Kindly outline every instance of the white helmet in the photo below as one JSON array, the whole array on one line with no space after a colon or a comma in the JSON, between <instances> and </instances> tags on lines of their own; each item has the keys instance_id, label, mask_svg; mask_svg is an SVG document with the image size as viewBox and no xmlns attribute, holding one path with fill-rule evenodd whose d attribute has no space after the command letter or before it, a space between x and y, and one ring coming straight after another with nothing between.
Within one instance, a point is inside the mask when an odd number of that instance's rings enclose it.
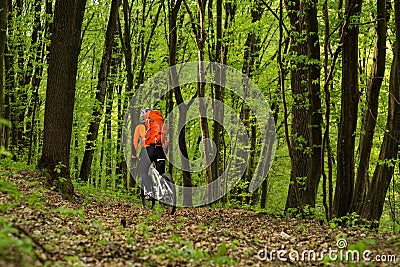
<instances>
[{"instance_id":1,"label":"white helmet","mask_svg":"<svg viewBox=\"0 0 400 267\"><path fill-rule=\"evenodd\" d=\"M151 110L150 108L146 108L142 110L140 114L140 117L143 117L147 112Z\"/></svg>"}]
</instances>

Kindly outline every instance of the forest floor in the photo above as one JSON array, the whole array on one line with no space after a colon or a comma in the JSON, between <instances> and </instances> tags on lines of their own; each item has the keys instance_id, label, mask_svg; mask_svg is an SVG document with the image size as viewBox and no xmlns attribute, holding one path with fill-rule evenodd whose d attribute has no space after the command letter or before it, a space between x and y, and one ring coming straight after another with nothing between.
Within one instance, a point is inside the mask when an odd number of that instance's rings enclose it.
<instances>
[{"instance_id":1,"label":"forest floor","mask_svg":"<svg viewBox=\"0 0 400 267\"><path fill-rule=\"evenodd\" d=\"M315 220L303 220L270 215L242 209L204 208L186 208L178 209L175 215L169 215L163 209L145 210L137 203L124 199L102 195L98 196L84 196L78 191L79 199L74 202L65 201L57 193L44 188L43 179L37 172L0 170L0 266L320 266L348 266L351 262L358 266L399 266L400 258L400 237L389 233L372 232L365 229L330 226ZM384 259L391 262L377 262Z\"/></svg>"}]
</instances>

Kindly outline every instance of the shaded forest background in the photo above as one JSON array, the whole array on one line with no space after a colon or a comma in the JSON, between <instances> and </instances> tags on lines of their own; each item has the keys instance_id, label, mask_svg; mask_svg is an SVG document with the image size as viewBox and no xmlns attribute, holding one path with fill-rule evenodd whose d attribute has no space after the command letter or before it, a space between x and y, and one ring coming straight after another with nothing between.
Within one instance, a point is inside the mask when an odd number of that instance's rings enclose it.
<instances>
[{"instance_id":1,"label":"shaded forest background","mask_svg":"<svg viewBox=\"0 0 400 267\"><path fill-rule=\"evenodd\" d=\"M302 217L318 216L324 219L362 217L378 227L380 219L385 226L399 230L399 198L400 82L400 1L338 0L206 1L146 1L114 0L110 3L106 1L7 0L0 3L0 105L2 166L11 160L33 164L47 171L49 179L55 183L66 198L73 194L73 182L84 181L98 188L137 191L123 156L122 139L123 117L133 94L147 79L159 71L180 63L205 60L225 64L241 71L253 80L264 93L273 112L277 131L277 145L274 162L267 178L256 192L250 194L247 189L261 151L259 130L252 112L243 100L225 88L201 84L176 88L160 102L158 108L167 113L175 106L196 96L208 96L222 101L236 110L245 124L251 140L251 153L247 170L237 187L221 200L221 204L247 206L264 209L272 213L292 213ZM210 120L196 120L187 124L179 139L182 154L191 160L201 157L202 137L211 137L220 151L210 168L201 172L182 172L171 165L167 168L179 185L195 186L211 182L223 171L229 159L229 141L220 124Z\"/></svg>"}]
</instances>

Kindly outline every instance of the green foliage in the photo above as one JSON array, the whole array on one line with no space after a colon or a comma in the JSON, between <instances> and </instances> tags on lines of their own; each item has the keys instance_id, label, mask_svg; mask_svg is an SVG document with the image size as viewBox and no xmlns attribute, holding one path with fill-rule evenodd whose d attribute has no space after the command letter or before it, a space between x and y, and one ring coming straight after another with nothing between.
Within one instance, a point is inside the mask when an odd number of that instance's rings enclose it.
<instances>
[{"instance_id":1,"label":"green foliage","mask_svg":"<svg viewBox=\"0 0 400 267\"><path fill-rule=\"evenodd\" d=\"M376 244L376 240L370 238L366 238L362 240L358 240L355 244L349 244L348 247L349 250L355 250L361 253L365 251L365 250L369 250L371 245L375 245Z\"/></svg>"},{"instance_id":2,"label":"green foliage","mask_svg":"<svg viewBox=\"0 0 400 267\"><path fill-rule=\"evenodd\" d=\"M74 218L78 216L81 217L86 215L82 209L72 209L65 206L61 206L55 209L52 209L51 212L56 213L64 217L67 217Z\"/></svg>"},{"instance_id":3,"label":"green foliage","mask_svg":"<svg viewBox=\"0 0 400 267\"><path fill-rule=\"evenodd\" d=\"M17 173L17 171L22 170L34 170L36 167L32 165L28 165L26 162L20 161L16 161L10 157L6 157L4 158L0 158L0 166L4 169L12 171L13 173Z\"/></svg>"},{"instance_id":4,"label":"green foliage","mask_svg":"<svg viewBox=\"0 0 400 267\"><path fill-rule=\"evenodd\" d=\"M33 187L37 188L30 194L22 194L14 183L6 180L4 180L4 176L8 173L0 173L0 192L1 192L7 195L11 198L8 202L0 205L0 210L4 212L10 209L12 209L18 205L22 202L26 202L27 206L34 209L41 209L43 206L42 200L43 202L42 196L46 189L38 185L38 181L32 181L30 182L26 181L26 183L29 187ZM7 172L14 176L20 176L17 170Z\"/></svg>"},{"instance_id":5,"label":"green foliage","mask_svg":"<svg viewBox=\"0 0 400 267\"><path fill-rule=\"evenodd\" d=\"M20 197L20 193L17 187L14 183L8 181L2 180L0 180L0 191L11 196L15 201L18 201Z\"/></svg>"},{"instance_id":6,"label":"green foliage","mask_svg":"<svg viewBox=\"0 0 400 267\"><path fill-rule=\"evenodd\" d=\"M150 247L149 251L143 253L146 255L153 255L155 254L162 259L171 259L178 258L183 260L187 262L194 262L195 264L210 265L208 264L213 263L219 266L231 266L235 264L235 261L231 258L227 256L228 249L226 243L221 244L218 249L217 254L213 255L208 253L204 247L198 247L194 248L192 243L181 239L182 248L171 247L168 243L164 242L158 245Z\"/></svg>"},{"instance_id":7,"label":"green foliage","mask_svg":"<svg viewBox=\"0 0 400 267\"><path fill-rule=\"evenodd\" d=\"M322 207L313 207L309 205L304 205L301 209L295 208L290 208L286 210L285 215L289 217L293 217L299 219L316 219L321 221L325 221L325 216L324 211Z\"/></svg>"},{"instance_id":8,"label":"green foliage","mask_svg":"<svg viewBox=\"0 0 400 267\"><path fill-rule=\"evenodd\" d=\"M13 200L8 203L4 203L0 205L0 209L3 213L4 212L8 209L15 207L19 202L21 198L21 194L17 187L14 183L0 179L0 191L10 196L12 199Z\"/></svg>"},{"instance_id":9,"label":"green foliage","mask_svg":"<svg viewBox=\"0 0 400 267\"><path fill-rule=\"evenodd\" d=\"M332 229L338 226L343 226L353 228L360 228L362 229L367 228L367 229L371 228L371 222L368 221L364 219L358 214L354 212L352 213L347 215L340 218L333 218L329 223Z\"/></svg>"},{"instance_id":10,"label":"green foliage","mask_svg":"<svg viewBox=\"0 0 400 267\"><path fill-rule=\"evenodd\" d=\"M205 261L204 260L208 258L209 259L210 257L207 252L201 249L193 249L192 245L190 243L186 242L182 248L180 249L173 247L171 248L168 243L161 243L160 245L150 248L150 251L155 254L159 255L159 257L164 258L181 258L184 260L192 260L196 263L200 263Z\"/></svg>"},{"instance_id":11,"label":"green foliage","mask_svg":"<svg viewBox=\"0 0 400 267\"><path fill-rule=\"evenodd\" d=\"M134 201L135 202L139 202L141 196L137 195L134 195L130 192L125 189L120 187L116 188L112 188L108 187L104 188L96 188L91 184L82 182L78 180L74 180L73 183L74 187L79 191L83 199L82 200L85 204L90 205L94 201L100 201L107 198L115 198Z\"/></svg>"},{"instance_id":12,"label":"green foliage","mask_svg":"<svg viewBox=\"0 0 400 267\"><path fill-rule=\"evenodd\" d=\"M30 239L22 237L17 237L21 235L18 230L11 225L6 218L0 216L0 264L3 262L7 262L10 264L16 264L19 266L30 266L32 261L36 258L36 256L32 248L32 242Z\"/></svg>"},{"instance_id":13,"label":"green foliage","mask_svg":"<svg viewBox=\"0 0 400 267\"><path fill-rule=\"evenodd\" d=\"M42 198L42 194L38 193L33 193L27 197L28 207L30 208L39 209L43 208Z\"/></svg>"}]
</instances>

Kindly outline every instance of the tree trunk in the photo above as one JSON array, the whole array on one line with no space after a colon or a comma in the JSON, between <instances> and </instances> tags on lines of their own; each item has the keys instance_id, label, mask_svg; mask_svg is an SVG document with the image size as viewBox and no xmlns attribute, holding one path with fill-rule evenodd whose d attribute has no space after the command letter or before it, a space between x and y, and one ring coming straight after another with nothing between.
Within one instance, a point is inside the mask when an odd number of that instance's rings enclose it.
<instances>
[{"instance_id":1,"label":"tree trunk","mask_svg":"<svg viewBox=\"0 0 400 267\"><path fill-rule=\"evenodd\" d=\"M106 136L106 142L102 144L106 149L106 165L105 163L106 171L106 176L110 176L112 173L112 150L111 152L112 146L112 118L113 96L113 86L109 86L108 90L107 90L105 118ZM116 182L116 186L117 185L125 182L117 178Z\"/></svg>"},{"instance_id":2,"label":"tree trunk","mask_svg":"<svg viewBox=\"0 0 400 267\"><path fill-rule=\"evenodd\" d=\"M127 99L130 99L130 97L133 93L133 80L134 80L132 64L131 27L131 9L130 11L128 0L123 0L122 3L123 12L124 26L123 33L119 22L119 31L121 42L123 52L125 61L125 67L127 83L126 91L127 92ZM117 161L116 176L125 177L127 176L127 166L123 152L122 143L118 141L117 145L117 149L116 153L117 157ZM123 107L122 94L122 87L120 87L118 93L119 97L118 98L118 140L122 140L122 136L123 118L124 113L122 111ZM128 187L132 187L135 179L129 179L129 183Z\"/></svg>"},{"instance_id":3,"label":"tree trunk","mask_svg":"<svg viewBox=\"0 0 400 267\"><path fill-rule=\"evenodd\" d=\"M11 130L11 140L13 155L18 160L23 154L23 148L25 145L24 134L23 136L24 126L25 112L28 96L26 88L23 88L29 83L28 78L31 75L26 75L31 67L31 58L26 59L28 62L26 68L25 65L24 51L23 42L13 43L14 61L16 65L14 72L16 78L15 83L16 86L9 92L11 95L10 101L11 109L11 121L12 125ZM23 12L25 7L23 1L16 1L14 8L16 18L20 19L24 16ZM21 35L19 38L23 38Z\"/></svg>"},{"instance_id":4,"label":"tree trunk","mask_svg":"<svg viewBox=\"0 0 400 267\"><path fill-rule=\"evenodd\" d=\"M307 84L309 95L309 100L310 106L309 111L309 125L310 137L309 144L311 151L305 191L303 197L303 204L315 207L315 204L321 175L322 137L322 131L321 127L322 123L321 102L320 96L321 92L320 83L320 48L318 30L318 18L317 16L318 0L311 1L308 1L307 10L305 14L305 22L307 26L308 59L312 62L308 64L308 77Z\"/></svg>"},{"instance_id":5,"label":"tree trunk","mask_svg":"<svg viewBox=\"0 0 400 267\"><path fill-rule=\"evenodd\" d=\"M223 65L226 65L227 60L228 44L223 40L224 32L234 20L234 11L236 6L231 3L225 3L225 17L224 20L222 14L223 8L223 0L216 0L216 36L214 61ZM213 108L213 114L214 118L213 127L213 139L217 152L214 160L211 165L212 179L215 180L219 177L224 170L223 165L223 147L222 145L224 137L223 133L224 115L224 108ZM224 86L226 81L226 72L225 68L218 68L216 71L215 78L217 82L213 85L214 93L214 97L217 101L224 102L225 94ZM221 184L216 184L216 186L225 186ZM210 40L214 39L214 37L210 36ZM214 188L217 192L220 189ZM211 5L209 4L209 9L211 9ZM223 20L226 22L223 24Z\"/></svg>"},{"instance_id":6,"label":"tree trunk","mask_svg":"<svg viewBox=\"0 0 400 267\"><path fill-rule=\"evenodd\" d=\"M121 43L123 44L123 48L125 57L125 66L127 74L127 92L131 92L133 88L133 81L132 58L131 33L131 26L130 17L131 13L130 12L128 0L123 0L123 4L124 32L123 37Z\"/></svg>"},{"instance_id":7,"label":"tree trunk","mask_svg":"<svg viewBox=\"0 0 400 267\"><path fill-rule=\"evenodd\" d=\"M390 76L389 93L389 104L386 130L380 152L379 159L372 178L371 185L368 191L361 213L362 217L372 222L372 227L378 227L380 218L382 214L387 191L394 172L395 165L397 161L400 142L400 85L400 0L394 0L395 18L395 26L396 40L394 46L394 54Z\"/></svg>"},{"instance_id":8,"label":"tree trunk","mask_svg":"<svg viewBox=\"0 0 400 267\"><path fill-rule=\"evenodd\" d=\"M192 182L190 170L190 167L187 160L184 160L189 158L188 155L186 139L186 127L184 126L186 121L186 115L187 111L184 103L182 94L179 86L174 87L174 93L176 102L179 107L179 116L178 127L183 126L183 127L178 137L178 145L181 150L182 163L183 171L182 169L183 182L183 186L188 188L192 187ZM170 1L169 26L169 66L171 67L176 65L177 43L177 17L182 1L183 0L177 0L175 4L174 1ZM179 84L178 75L175 68L172 68L170 75L171 82L176 85ZM192 206L192 195L188 193L183 194L183 202L185 206Z\"/></svg>"},{"instance_id":9,"label":"tree trunk","mask_svg":"<svg viewBox=\"0 0 400 267\"><path fill-rule=\"evenodd\" d=\"M261 192L260 207L261 209L265 209L266 208L266 204L268 193L268 179L265 179L262 183L261 189L262 188Z\"/></svg>"},{"instance_id":10,"label":"tree trunk","mask_svg":"<svg viewBox=\"0 0 400 267\"><path fill-rule=\"evenodd\" d=\"M166 104L165 109L165 114L170 114L173 110L174 105L173 96L174 96L173 91L168 91L165 97ZM172 162L174 161L174 157L173 153L170 153L168 159L168 167L166 172L168 172L172 177L174 172ZM168 127L172 127L168 129L174 129L174 128L175 123L171 115L169 122ZM171 130L170 132L169 130L168 135L169 140L174 140L174 134Z\"/></svg>"},{"instance_id":11,"label":"tree trunk","mask_svg":"<svg viewBox=\"0 0 400 267\"><path fill-rule=\"evenodd\" d=\"M107 147L106 158L106 175L108 176L112 175L113 163L113 157L112 146L113 142L112 135L112 117L114 102L114 92L117 92L121 89L117 88L122 86L115 83L114 78L111 85L108 86L106 94L106 108L105 113L106 137L106 144L102 144ZM112 76L117 77L120 70L119 66L121 66L122 62L122 57L118 56L116 58L112 59L110 69L111 67L111 72ZM115 179L117 186L121 184L126 188L126 179L124 179L120 175L116 175ZM112 49L117 49L116 55L121 55L121 51L117 47L117 42L114 40L113 44L114 48ZM117 139L116 144L121 143L121 139Z\"/></svg>"},{"instance_id":12,"label":"tree trunk","mask_svg":"<svg viewBox=\"0 0 400 267\"><path fill-rule=\"evenodd\" d=\"M42 30L40 17L41 9L41 0L35 0L35 21L34 28L32 36L32 43L35 50L35 56L34 61L40 63L33 67L31 81L32 90L31 103L28 107L27 114L31 116L31 120L26 123L27 135L29 136L28 141L28 158L27 163L32 165L32 157L34 156L33 149L33 141L35 129L36 113L38 107L39 95L39 89L43 68L44 58L44 48L46 45L40 40L46 38L46 34L48 29L44 28L44 34L40 37L40 31ZM49 25L46 23L45 27Z\"/></svg>"},{"instance_id":13,"label":"tree trunk","mask_svg":"<svg viewBox=\"0 0 400 267\"><path fill-rule=\"evenodd\" d=\"M260 38L256 32L252 30L247 36L244 49L244 63L242 69L242 73L251 79L253 72L257 67L255 66L256 60L259 56L259 51L261 50L260 43ZM249 133L250 139L250 154L248 160L248 166L246 171L242 178L246 181L250 181L254 171L253 167L253 163L257 152L256 150L255 129L252 125L252 120L250 115L250 110L246 103L243 104L241 111L241 118L245 127ZM253 23L259 22L261 18L263 13L263 9L261 9L256 5L251 11L252 24ZM246 203L250 205L250 196L246 198ZM244 88L245 92L245 98L247 93L248 88ZM256 195L257 191L252 194Z\"/></svg>"},{"instance_id":14,"label":"tree trunk","mask_svg":"<svg viewBox=\"0 0 400 267\"><path fill-rule=\"evenodd\" d=\"M355 139L358 111L358 105L360 94L358 88L358 38L359 28L356 21L354 24L346 28L343 42L342 63L341 117L338 127L337 158L337 175L334 202L334 212L337 217L345 216L350 210L350 205L353 197L354 181L354 157ZM346 0L346 20L354 21L361 12L361 8L362 0Z\"/></svg>"},{"instance_id":15,"label":"tree trunk","mask_svg":"<svg viewBox=\"0 0 400 267\"><path fill-rule=\"evenodd\" d=\"M213 109L214 114L213 131L213 140L215 144L217 152L214 160L211 165L212 179L215 180L219 177L220 173L220 161L221 155L220 151L221 147L221 139L223 132L223 118L224 110L218 109ZM216 40L214 61L225 65L224 48L225 48L222 43L223 34L222 19L222 0L216 0ZM223 102L224 98L224 86L214 85L215 97L216 100ZM220 84L225 84L225 73L223 73L223 70L217 70L216 79L219 79Z\"/></svg>"},{"instance_id":16,"label":"tree trunk","mask_svg":"<svg viewBox=\"0 0 400 267\"><path fill-rule=\"evenodd\" d=\"M116 173L116 176L119 176L123 178L127 178L127 166L123 153L122 142L119 141L122 140L123 114L123 110L122 106L123 101L122 97L123 93L123 86L118 86L118 90L117 93L119 97L117 99L117 104L118 118L120 118L118 121L117 141L118 140L116 147L117 163ZM127 190L129 190L134 184L134 180L130 175L127 181Z\"/></svg>"},{"instance_id":17,"label":"tree trunk","mask_svg":"<svg viewBox=\"0 0 400 267\"><path fill-rule=\"evenodd\" d=\"M10 104L10 95L9 93L12 87L12 71L11 67L12 63L12 58L6 54L8 50L7 45L7 43L5 49L4 64L5 74L4 85L4 89L3 93L4 97L3 112L3 118L9 121L10 121L11 116L10 115L11 111ZM2 131L4 148L8 150L10 141L10 130L11 122L9 125L2 128Z\"/></svg>"},{"instance_id":18,"label":"tree trunk","mask_svg":"<svg viewBox=\"0 0 400 267\"><path fill-rule=\"evenodd\" d=\"M79 177L84 181L88 181L90 173L91 166L93 159L93 155L95 147L95 143L97 139L98 133L101 117L101 113L103 109L105 98L108 77L111 60L113 44L114 40L114 35L116 30L120 0L113 0L111 6L110 11L110 15L107 27L104 46L103 54L99 72L98 76L98 80L96 96L96 100L93 109L92 117L93 119L90 124L88 133L84 156L83 158Z\"/></svg>"},{"instance_id":19,"label":"tree trunk","mask_svg":"<svg viewBox=\"0 0 400 267\"><path fill-rule=\"evenodd\" d=\"M103 176L104 172L104 169L106 169L107 161L107 159L105 163L104 160L104 156L106 147L105 142L106 144L106 120L104 120L104 122L102 132L100 136L99 137L100 143L101 141L100 155L98 160L99 168L96 168L99 174L100 175L92 175L91 178L91 183L95 186L107 184L107 180L108 180L107 174ZM111 188L114 188L114 184L112 182ZM95 156L95 160L97 159Z\"/></svg>"},{"instance_id":20,"label":"tree trunk","mask_svg":"<svg viewBox=\"0 0 400 267\"><path fill-rule=\"evenodd\" d=\"M310 133L308 127L309 121L308 110L307 88L306 83L308 74L304 62L299 58L307 56L307 44L298 40L303 37L305 28L303 15L304 4L298 0L292 1L285 0L287 10L293 33L291 36L291 51L296 57L292 63L295 67L291 68L291 86L293 98L292 111L291 138L291 167L290 182L285 210L292 208L298 208L302 206L302 196L308 172L308 157L306 148L309 146Z\"/></svg>"},{"instance_id":21,"label":"tree trunk","mask_svg":"<svg viewBox=\"0 0 400 267\"><path fill-rule=\"evenodd\" d=\"M7 24L8 6L7 1L1 1L0 6L0 119L4 119L4 85L5 63L4 64L5 56L6 34L7 28ZM0 121L0 149L5 146L5 138L3 130L3 126L5 128L3 124L4 123Z\"/></svg>"},{"instance_id":22,"label":"tree trunk","mask_svg":"<svg viewBox=\"0 0 400 267\"><path fill-rule=\"evenodd\" d=\"M5 72L4 83L4 89L3 93L4 97L3 113L4 118L10 122L9 126L3 127L4 144L4 148L12 152L12 146L10 145L11 141L11 129L12 125L11 120L11 94L14 87L15 89L14 80L14 68L12 67L14 63L14 59L11 53L10 49L10 45L6 41L5 45L4 58L4 68ZM7 27L9 28L12 22L12 0L8 0L7 3L8 10L7 19ZM10 29L8 33L10 35Z\"/></svg>"},{"instance_id":23,"label":"tree trunk","mask_svg":"<svg viewBox=\"0 0 400 267\"><path fill-rule=\"evenodd\" d=\"M360 214L363 206L369 180L368 172L375 127L378 114L378 105L380 89L382 84L385 73L386 49L386 36L387 32L386 11L386 1L381 1L377 0L377 22L373 64L371 71L371 77L368 85L367 92L366 109L364 110L361 131L361 135L359 149L359 162L354 194L352 202L351 210Z\"/></svg>"},{"instance_id":24,"label":"tree trunk","mask_svg":"<svg viewBox=\"0 0 400 267\"><path fill-rule=\"evenodd\" d=\"M330 32L329 14L328 5L328 0L325 0L323 6L323 14L325 26L324 47L324 89L325 113L324 115L325 119L325 127L323 136L322 147L321 163L323 179L323 204L325 209L325 213L327 221L331 220L332 216L333 198L333 163L331 147L330 140L330 116L331 112L330 108L331 104L330 97L330 90L332 86L330 85L328 80L329 76L329 68L328 70L330 44L329 40ZM325 166L325 148L327 152L327 157L328 175L326 174L324 164Z\"/></svg>"},{"instance_id":25,"label":"tree trunk","mask_svg":"<svg viewBox=\"0 0 400 267\"><path fill-rule=\"evenodd\" d=\"M10 127L4 127L4 132L5 148L9 150L12 154L14 151L13 141L15 130L10 130L14 128L13 122L14 120L14 105L13 97L14 99L13 89L16 88L15 79L14 80L15 74L14 65L15 57L13 53L13 47L11 42L6 42L4 63L5 65L5 78L4 99L4 118L10 122ZM8 12L7 21L8 29L8 34L14 34L10 26L13 22L13 0L7 0Z\"/></svg>"},{"instance_id":26,"label":"tree trunk","mask_svg":"<svg viewBox=\"0 0 400 267\"><path fill-rule=\"evenodd\" d=\"M43 143L42 155L39 162L38 167L46 171L48 180L51 184L55 184L56 188L60 191L64 198L70 199L73 196L74 190L71 180L69 169L69 162L75 93L76 78L78 58L81 46L81 28L85 10L86 1L82 0L78 1L70 0L57 0L55 4L54 24L54 28L51 39L51 45L49 57L48 76L46 96Z\"/></svg>"},{"instance_id":27,"label":"tree trunk","mask_svg":"<svg viewBox=\"0 0 400 267\"><path fill-rule=\"evenodd\" d=\"M210 154L211 150L211 146L209 136L208 118L206 117L206 113L207 107L204 99L206 96L205 68L204 63L204 49L206 37L204 21L205 17L206 0L198 0L198 19L197 28L194 32L196 41L198 58L198 91L199 103L200 123L200 127L202 135L202 139L204 146L204 158L207 164L211 162L211 156ZM213 181L212 176L211 166L209 164L206 168L206 181L208 185ZM207 192L209 199L213 199L213 192ZM195 21L192 21L193 26Z\"/></svg>"}]
</instances>

